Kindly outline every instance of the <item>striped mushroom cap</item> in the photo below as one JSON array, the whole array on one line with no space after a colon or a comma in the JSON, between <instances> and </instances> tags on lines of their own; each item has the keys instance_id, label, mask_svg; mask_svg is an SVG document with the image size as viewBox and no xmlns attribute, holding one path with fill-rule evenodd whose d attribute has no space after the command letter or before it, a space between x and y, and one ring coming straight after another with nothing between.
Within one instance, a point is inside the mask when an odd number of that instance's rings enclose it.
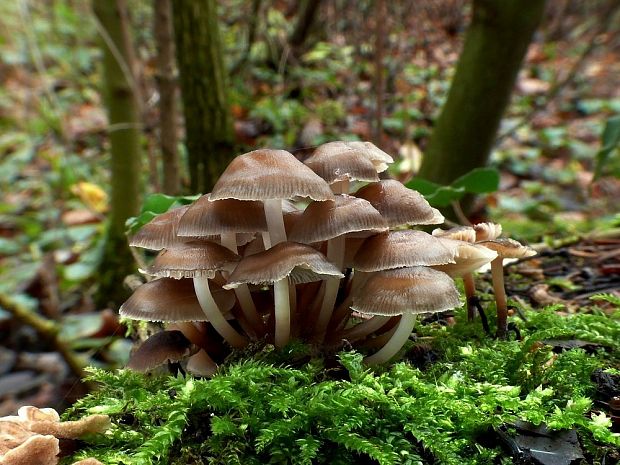
<instances>
[{"instance_id":1,"label":"striped mushroom cap","mask_svg":"<svg viewBox=\"0 0 620 465\"><path fill-rule=\"evenodd\" d=\"M336 266L329 262L324 255L308 245L292 242L282 242L269 249L243 258L229 277L228 282L224 287L227 289L236 287L241 284L258 284L273 283L287 277L291 283L296 284L321 280L330 277L342 278L343 276Z\"/></svg>"},{"instance_id":2,"label":"striped mushroom cap","mask_svg":"<svg viewBox=\"0 0 620 465\"><path fill-rule=\"evenodd\" d=\"M239 256L225 247L210 241L193 241L163 250L158 254L153 263L147 270L148 274L159 277L188 278L203 276L212 279L217 271L230 269L234 264L240 260Z\"/></svg>"},{"instance_id":3,"label":"striped mushroom cap","mask_svg":"<svg viewBox=\"0 0 620 465\"><path fill-rule=\"evenodd\" d=\"M207 319L196 297L192 279L184 279L160 278L144 284L137 288L132 295L121 307L119 312L121 316L136 320L173 322L192 321L206 321ZM220 289L216 289L211 292L218 306L223 312L229 311L235 304L235 296L233 292Z\"/></svg>"},{"instance_id":4,"label":"striped mushroom cap","mask_svg":"<svg viewBox=\"0 0 620 465\"><path fill-rule=\"evenodd\" d=\"M524 245L513 239L504 238L502 239L489 240L480 242L479 245L496 252L498 257L503 258L517 258L517 259L529 257L536 255L536 251L530 247Z\"/></svg>"},{"instance_id":5,"label":"striped mushroom cap","mask_svg":"<svg viewBox=\"0 0 620 465\"><path fill-rule=\"evenodd\" d=\"M323 144L316 148L313 153L304 163L329 184L331 184L342 181L362 181L375 182L379 180L375 167L371 161L358 151L348 146L345 142L338 141Z\"/></svg>"},{"instance_id":6,"label":"striped mushroom cap","mask_svg":"<svg viewBox=\"0 0 620 465\"><path fill-rule=\"evenodd\" d=\"M349 141L344 144L357 151L370 161L374 166L377 173L380 173L388 169L388 165L394 162L393 158L388 154L371 142L365 141Z\"/></svg>"},{"instance_id":7,"label":"striped mushroom cap","mask_svg":"<svg viewBox=\"0 0 620 465\"><path fill-rule=\"evenodd\" d=\"M419 193L402 185L399 181L393 180L381 180L380 182L370 184L358 190L355 194L356 197L366 199L379 211L390 227L402 225L414 225L439 224L444 222L444 218L438 210L430 206L424 197Z\"/></svg>"},{"instance_id":8,"label":"striped mushroom cap","mask_svg":"<svg viewBox=\"0 0 620 465\"><path fill-rule=\"evenodd\" d=\"M473 228L475 232L475 241L478 242L489 240L494 240L498 238L502 233L502 226L499 224L488 222L474 224Z\"/></svg>"},{"instance_id":9,"label":"striped mushroom cap","mask_svg":"<svg viewBox=\"0 0 620 465\"><path fill-rule=\"evenodd\" d=\"M187 211L190 206L184 206L170 210L155 217L151 221L140 228L130 239L129 246L144 248L154 250L159 250L182 242L188 239L181 239L177 237L177 231L180 219Z\"/></svg>"},{"instance_id":10,"label":"striped mushroom cap","mask_svg":"<svg viewBox=\"0 0 620 465\"><path fill-rule=\"evenodd\" d=\"M236 157L228 166L215 185L211 194L210 200L232 199L247 200L287 199L297 197L308 197L317 201L333 200L333 195L327 183L309 168L299 161L289 152L282 150L259 149Z\"/></svg>"},{"instance_id":11,"label":"striped mushroom cap","mask_svg":"<svg viewBox=\"0 0 620 465\"><path fill-rule=\"evenodd\" d=\"M335 202L312 202L297 220L290 234L290 240L303 243L313 243L331 239L346 234L366 232L375 233L388 230L388 225L379 213L368 201L347 195L335 195Z\"/></svg>"},{"instance_id":12,"label":"striped mushroom cap","mask_svg":"<svg viewBox=\"0 0 620 465\"><path fill-rule=\"evenodd\" d=\"M436 238L441 241L446 245L457 248L457 254L455 258L455 263L432 266L434 269L442 271L453 277L461 277L476 270L490 262L497 257L497 253L487 248L477 244L447 238L440 237Z\"/></svg>"},{"instance_id":13,"label":"striped mushroom cap","mask_svg":"<svg viewBox=\"0 0 620 465\"><path fill-rule=\"evenodd\" d=\"M393 316L400 315L406 312L416 313L439 312L454 308L460 305L459 294L452 279L445 273L424 267L408 267L378 272L372 275L363 287L353 297L352 309L358 312L373 315Z\"/></svg>"},{"instance_id":14,"label":"striped mushroom cap","mask_svg":"<svg viewBox=\"0 0 620 465\"><path fill-rule=\"evenodd\" d=\"M239 233L251 233L267 231L267 225L264 212L263 205L260 201L245 201L234 199L226 199L214 201L209 199L210 193L201 197L189 207L179 221L178 236L185 236L200 237L212 235L219 235L230 232Z\"/></svg>"},{"instance_id":15,"label":"striped mushroom cap","mask_svg":"<svg viewBox=\"0 0 620 465\"><path fill-rule=\"evenodd\" d=\"M466 242L472 243L476 242L476 232L473 227L469 226L460 226L446 230L439 229L439 228L432 231L432 235L438 237L456 240Z\"/></svg>"},{"instance_id":16,"label":"striped mushroom cap","mask_svg":"<svg viewBox=\"0 0 620 465\"><path fill-rule=\"evenodd\" d=\"M353 268L365 272L369 272L404 267L454 263L458 252L458 244L447 243L433 236L422 231L412 230L401 230L384 233L368 238L362 245L353 260Z\"/></svg>"}]
</instances>

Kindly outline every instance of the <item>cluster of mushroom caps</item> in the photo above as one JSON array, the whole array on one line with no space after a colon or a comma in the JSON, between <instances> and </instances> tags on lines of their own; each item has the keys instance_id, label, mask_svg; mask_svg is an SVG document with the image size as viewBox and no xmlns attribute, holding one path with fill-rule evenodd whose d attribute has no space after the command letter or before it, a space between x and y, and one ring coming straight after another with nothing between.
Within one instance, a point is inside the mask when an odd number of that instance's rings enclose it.
<instances>
[{"instance_id":1,"label":"cluster of mushroom caps","mask_svg":"<svg viewBox=\"0 0 620 465\"><path fill-rule=\"evenodd\" d=\"M157 278L137 288L131 298L121 307L120 315L133 319L168 322L168 331L151 337L131 358L130 367L147 370L155 364L190 356L186 369L198 375L211 375L217 366L213 358L222 357L222 347L242 348L254 341L269 341L282 348L293 338L333 347L344 342L368 343L381 349L364 360L369 364L385 363L401 349L412 332L417 314L439 312L461 306L453 278L467 276L488 262L499 263L497 290L504 285L500 282L502 256L526 256L532 251L509 239L497 239L502 228L486 223L470 228L427 233L410 227L443 223L445 218L418 193L395 180L380 180L378 174L386 170L393 158L369 142L337 142L320 145L304 163L285 150L260 149L235 157L211 191L192 204L163 213L141 229L130 241L130 245L160 251L145 273Z\"/></svg>"},{"instance_id":2,"label":"cluster of mushroom caps","mask_svg":"<svg viewBox=\"0 0 620 465\"><path fill-rule=\"evenodd\" d=\"M4 417L0 418L0 465L57 465L62 454L61 440L65 442L76 441L88 436L104 433L110 426L110 418L106 415L91 415L75 421L61 421L58 413L52 408L39 408L32 406L23 406L18 411L18 415ZM74 463L73 465L102 465L99 461L93 458L89 458Z\"/></svg>"}]
</instances>

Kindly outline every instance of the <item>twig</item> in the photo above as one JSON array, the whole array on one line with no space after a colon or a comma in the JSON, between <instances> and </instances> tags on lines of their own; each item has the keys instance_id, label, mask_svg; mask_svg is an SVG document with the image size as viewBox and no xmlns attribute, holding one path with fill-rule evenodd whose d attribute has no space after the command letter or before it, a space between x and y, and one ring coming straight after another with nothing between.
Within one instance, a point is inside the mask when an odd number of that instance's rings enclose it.
<instances>
[{"instance_id":1,"label":"twig","mask_svg":"<svg viewBox=\"0 0 620 465\"><path fill-rule=\"evenodd\" d=\"M84 379L87 375L84 369L86 365L84 362L59 336L61 328L60 324L56 322L38 315L34 313L25 306L20 304L1 292L0 294L0 307L12 314L20 322L33 328L39 335L43 339L50 341L54 348L63 358L72 372L80 379ZM86 381L85 384L89 390L94 390L94 385Z\"/></svg>"}]
</instances>

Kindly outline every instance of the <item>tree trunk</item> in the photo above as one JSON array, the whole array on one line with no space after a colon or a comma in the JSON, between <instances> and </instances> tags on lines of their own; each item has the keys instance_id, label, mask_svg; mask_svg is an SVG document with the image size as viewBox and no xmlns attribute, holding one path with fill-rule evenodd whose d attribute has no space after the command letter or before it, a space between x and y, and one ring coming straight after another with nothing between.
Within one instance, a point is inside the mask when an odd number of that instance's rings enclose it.
<instances>
[{"instance_id":1,"label":"tree trunk","mask_svg":"<svg viewBox=\"0 0 620 465\"><path fill-rule=\"evenodd\" d=\"M123 289L122 282L125 276L135 271L134 261L128 246L125 234L125 221L138 213L141 200L140 168L141 164L139 93L133 71L134 59L130 41L128 15L125 0L105 1L92 0L93 9L101 26L103 54L103 66L102 85L107 107L109 122L109 138L111 158L111 200L109 221L105 247L100 268L98 302L118 304L128 296Z\"/></svg>"},{"instance_id":2,"label":"tree trunk","mask_svg":"<svg viewBox=\"0 0 620 465\"><path fill-rule=\"evenodd\" d=\"M222 56L222 48L217 19L216 2L209 0L179 1L173 3L173 18L177 58L184 111L186 136L185 142L187 146L191 189L195 193L205 193L209 191L232 158L234 138L227 91L226 74Z\"/></svg>"},{"instance_id":3,"label":"tree trunk","mask_svg":"<svg viewBox=\"0 0 620 465\"><path fill-rule=\"evenodd\" d=\"M175 95L176 83L174 72L174 48L170 0L154 0L154 35L157 49L156 56L156 64L157 70L156 81L159 94L159 129L160 147L162 156L163 188L164 193L171 195L178 195L180 190L180 181L177 142L177 111Z\"/></svg>"},{"instance_id":4,"label":"tree trunk","mask_svg":"<svg viewBox=\"0 0 620 465\"><path fill-rule=\"evenodd\" d=\"M309 34L316 19L321 0L305 0L301 5L296 24L294 29L289 39L289 44L295 55L298 50L303 46Z\"/></svg>"},{"instance_id":5,"label":"tree trunk","mask_svg":"<svg viewBox=\"0 0 620 465\"><path fill-rule=\"evenodd\" d=\"M542 17L545 0L473 0L473 19L467 33L448 97L431 136L419 174L420 177L441 184L447 184L474 168L485 165L492 149L502 116L509 102L519 69L535 30Z\"/></svg>"}]
</instances>

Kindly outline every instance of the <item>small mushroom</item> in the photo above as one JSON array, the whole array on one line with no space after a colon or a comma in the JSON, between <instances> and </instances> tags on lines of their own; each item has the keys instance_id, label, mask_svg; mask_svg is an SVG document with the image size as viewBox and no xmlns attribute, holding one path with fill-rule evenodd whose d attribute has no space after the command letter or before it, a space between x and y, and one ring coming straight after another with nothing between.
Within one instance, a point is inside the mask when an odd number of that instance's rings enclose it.
<instances>
[{"instance_id":1,"label":"small mushroom","mask_svg":"<svg viewBox=\"0 0 620 465\"><path fill-rule=\"evenodd\" d=\"M533 256L537 253L535 250L516 241L511 239L496 239L479 242L480 245L497 253L497 256L491 263L492 282L496 301L497 317L497 338L505 338L507 333L507 319L508 315L507 306L507 301L504 284L503 260L506 258L515 258L519 259Z\"/></svg>"},{"instance_id":2,"label":"small mushroom","mask_svg":"<svg viewBox=\"0 0 620 465\"><path fill-rule=\"evenodd\" d=\"M407 267L377 272L368 280L363 290L358 291L354 296L352 308L356 311L372 315L394 316L402 315L396 330L390 339L377 353L365 358L364 362L370 365L384 363L396 355L406 342L414 327L416 319L418 313L438 312L450 309L460 305L459 295L452 279L444 273L424 267Z\"/></svg>"},{"instance_id":3,"label":"small mushroom","mask_svg":"<svg viewBox=\"0 0 620 465\"><path fill-rule=\"evenodd\" d=\"M333 277L342 278L342 274L338 268L327 260L325 256L308 245L291 242L282 242L267 250L243 258L229 277L229 282L224 287L228 289L243 284L263 284L268 283L274 285L275 314L275 343L276 347L283 347L290 339L290 318L289 281L293 284L310 282Z\"/></svg>"},{"instance_id":4,"label":"small mushroom","mask_svg":"<svg viewBox=\"0 0 620 465\"><path fill-rule=\"evenodd\" d=\"M182 332L177 330L157 332L147 339L130 357L127 368L141 372L147 372L165 364L179 362L187 358L198 350Z\"/></svg>"}]
</instances>

